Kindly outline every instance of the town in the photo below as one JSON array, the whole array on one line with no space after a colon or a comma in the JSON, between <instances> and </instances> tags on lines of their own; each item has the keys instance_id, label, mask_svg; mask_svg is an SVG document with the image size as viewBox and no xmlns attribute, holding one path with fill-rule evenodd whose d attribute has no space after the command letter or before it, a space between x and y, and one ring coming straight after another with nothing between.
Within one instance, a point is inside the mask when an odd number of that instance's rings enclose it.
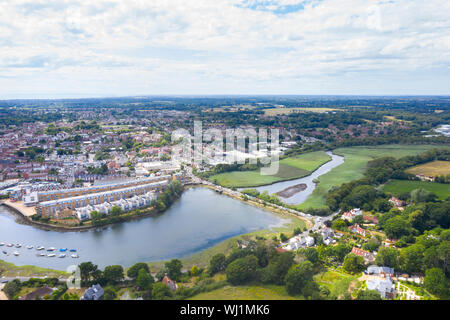
<instances>
[{"instance_id":1,"label":"town","mask_svg":"<svg viewBox=\"0 0 450 320\"><path fill-rule=\"evenodd\" d=\"M191 97L188 110L179 100L176 109L144 98L138 108L124 100L109 100L111 107L81 106L56 108L48 101L36 101L34 112L17 106L1 108L0 145L0 192L3 211L18 222L11 221L13 230L23 224L52 232L107 232L107 227L137 221L136 225L174 215L173 210L184 201L190 201L195 209L189 212L194 222L203 204L189 199L200 191L204 202L218 201L215 210L206 209L209 215L228 215L229 202L243 204L241 216L245 216L251 208L261 217L268 213L276 226L264 225L226 237L224 244L212 245L189 258L136 260L132 255L125 264L111 263L118 260L112 253L99 267L94 251L82 241L67 244L62 241L37 243L22 237L0 239L3 262L0 266L1 297L9 299L80 299L84 300L113 299L201 299L228 295L233 290L243 296L256 292L265 292L265 298L330 300L339 299L384 299L407 300L445 299L449 295L447 282L449 189L449 136L429 123L448 116L448 112L431 114L420 107L414 112L388 107L382 112L341 106L339 99L325 108L295 107L297 112L285 113L293 107L272 102L256 103L240 98L233 107L212 107ZM211 140L201 141L199 146L195 145L194 121L201 121L205 132L212 130L225 137L227 131L278 130L280 142L254 143L245 135L242 149L218 149ZM187 139L194 143L188 150L201 150L200 158L179 157L180 141L186 138L173 133L181 128L188 132ZM74 288L67 281L71 275L60 268L75 261L79 264L81 288ZM267 175L260 174L273 155L279 172ZM26 276L21 269L22 264L35 264L48 267L47 271L28 270ZM298 122L322 119L322 126L300 126ZM405 114L423 117L414 123L399 120ZM435 102L438 111L445 102ZM20 115L31 112L30 120Z\"/></svg>"}]
</instances>

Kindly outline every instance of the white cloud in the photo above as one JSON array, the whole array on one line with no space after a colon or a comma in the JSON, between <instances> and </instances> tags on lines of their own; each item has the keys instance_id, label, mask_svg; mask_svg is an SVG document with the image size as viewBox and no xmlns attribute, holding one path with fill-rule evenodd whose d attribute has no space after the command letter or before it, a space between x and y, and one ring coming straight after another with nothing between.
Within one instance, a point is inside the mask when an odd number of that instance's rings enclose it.
<instances>
[{"instance_id":1,"label":"white cloud","mask_svg":"<svg viewBox=\"0 0 450 320\"><path fill-rule=\"evenodd\" d=\"M92 1L84 0L50 1L0 0L0 96L34 93L47 93L52 96L55 92L100 94L217 93L290 93L309 94L346 93L448 93L450 54L450 2L446 0L282 0L278 1L226 0L145 0L121 1L104 0Z\"/></svg>"}]
</instances>

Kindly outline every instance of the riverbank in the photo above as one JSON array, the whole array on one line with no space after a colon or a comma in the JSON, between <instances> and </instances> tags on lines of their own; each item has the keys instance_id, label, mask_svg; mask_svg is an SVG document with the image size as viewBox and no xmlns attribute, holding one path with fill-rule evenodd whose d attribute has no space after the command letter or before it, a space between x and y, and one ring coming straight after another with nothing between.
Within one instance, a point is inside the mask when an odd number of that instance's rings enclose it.
<instances>
[{"instance_id":1,"label":"riverbank","mask_svg":"<svg viewBox=\"0 0 450 320\"><path fill-rule=\"evenodd\" d=\"M228 188L235 187L240 189L245 188L251 188L268 186L283 182L286 182L307 177L332 160L331 155L323 151L316 151L286 158L279 161L279 165L278 172L273 175L261 175L260 170L239 171L226 172L210 176L208 180L211 182L216 181L217 184Z\"/></svg>"},{"instance_id":2,"label":"riverbank","mask_svg":"<svg viewBox=\"0 0 450 320\"><path fill-rule=\"evenodd\" d=\"M139 210L141 212L130 211L130 213L125 213L120 216L121 220L116 222L107 223L99 225L89 224L91 225L72 226L53 224L33 220L29 217L25 215L21 211L14 207L8 205L4 203L0 203L2 205L5 207L18 218L17 222L25 225L29 225L35 227L45 230L51 231L68 232L74 232L85 231L95 229L100 229L104 228L124 222L138 220L144 218L158 215L163 214L152 207L143 208Z\"/></svg>"}]
</instances>

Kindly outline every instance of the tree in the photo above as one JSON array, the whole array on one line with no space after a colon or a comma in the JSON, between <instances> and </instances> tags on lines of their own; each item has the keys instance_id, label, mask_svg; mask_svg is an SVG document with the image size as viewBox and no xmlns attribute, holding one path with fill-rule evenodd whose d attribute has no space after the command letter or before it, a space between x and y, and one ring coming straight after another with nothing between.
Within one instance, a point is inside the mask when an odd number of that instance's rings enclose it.
<instances>
[{"instance_id":1,"label":"tree","mask_svg":"<svg viewBox=\"0 0 450 320\"><path fill-rule=\"evenodd\" d=\"M288 237L283 233L281 233L280 235L280 239L283 243L284 242L288 240Z\"/></svg>"},{"instance_id":2,"label":"tree","mask_svg":"<svg viewBox=\"0 0 450 320\"><path fill-rule=\"evenodd\" d=\"M172 292L168 286L161 282L156 282L158 283L155 283L152 289L152 298L155 300L168 300L172 298L173 297L173 293Z\"/></svg>"},{"instance_id":3,"label":"tree","mask_svg":"<svg viewBox=\"0 0 450 320\"><path fill-rule=\"evenodd\" d=\"M117 294L114 288L115 287L109 286L104 289L104 300L114 300L116 298Z\"/></svg>"},{"instance_id":4,"label":"tree","mask_svg":"<svg viewBox=\"0 0 450 320\"><path fill-rule=\"evenodd\" d=\"M111 265L113 266L109 266L105 267L103 274L106 282L111 283L115 283L120 281L123 280L124 276L123 271L123 267L119 265Z\"/></svg>"},{"instance_id":5,"label":"tree","mask_svg":"<svg viewBox=\"0 0 450 320\"><path fill-rule=\"evenodd\" d=\"M146 291L151 289L153 285L154 281L153 277L150 276L147 271L143 268L142 268L140 269L139 269L136 281L137 286L142 290Z\"/></svg>"},{"instance_id":6,"label":"tree","mask_svg":"<svg viewBox=\"0 0 450 320\"><path fill-rule=\"evenodd\" d=\"M182 274L181 271L182 267L182 263L180 260L176 259L172 259L171 261L165 263L165 267L167 270L168 277L172 279L172 280L179 281L180 278Z\"/></svg>"},{"instance_id":7,"label":"tree","mask_svg":"<svg viewBox=\"0 0 450 320\"><path fill-rule=\"evenodd\" d=\"M225 264L226 258L224 254L220 253L215 255L211 258L208 269L208 271L211 276L218 272L222 271L224 270L226 265Z\"/></svg>"},{"instance_id":8,"label":"tree","mask_svg":"<svg viewBox=\"0 0 450 320\"><path fill-rule=\"evenodd\" d=\"M394 217L389 219L383 224L383 228L386 234L389 238L397 238L397 239L403 236L407 236L411 233L411 229L408 221L402 217L400 216L396 216Z\"/></svg>"},{"instance_id":9,"label":"tree","mask_svg":"<svg viewBox=\"0 0 450 320\"><path fill-rule=\"evenodd\" d=\"M374 290L360 290L358 293L356 300L382 300L382 298L378 291Z\"/></svg>"},{"instance_id":10,"label":"tree","mask_svg":"<svg viewBox=\"0 0 450 320\"><path fill-rule=\"evenodd\" d=\"M194 264L191 268L190 272L191 276L198 276L196 275L200 274L200 269L195 265Z\"/></svg>"},{"instance_id":11,"label":"tree","mask_svg":"<svg viewBox=\"0 0 450 320\"><path fill-rule=\"evenodd\" d=\"M399 261L401 269L409 273L421 272L423 269L423 256L425 249L424 245L419 244L415 244L410 246L403 249L400 254Z\"/></svg>"},{"instance_id":12,"label":"tree","mask_svg":"<svg viewBox=\"0 0 450 320\"><path fill-rule=\"evenodd\" d=\"M437 256L442 265L442 268L444 272L447 272L448 264L448 263L450 259L450 241L444 241L436 248Z\"/></svg>"},{"instance_id":13,"label":"tree","mask_svg":"<svg viewBox=\"0 0 450 320\"><path fill-rule=\"evenodd\" d=\"M332 228L336 230L345 231L347 228L347 224L344 220L340 219L338 219L333 223Z\"/></svg>"},{"instance_id":14,"label":"tree","mask_svg":"<svg viewBox=\"0 0 450 320\"><path fill-rule=\"evenodd\" d=\"M234 285L242 284L251 280L254 278L257 269L258 263L258 259L253 255L248 255L244 257L236 259L228 265L225 271L226 273L227 281Z\"/></svg>"},{"instance_id":15,"label":"tree","mask_svg":"<svg viewBox=\"0 0 450 320\"><path fill-rule=\"evenodd\" d=\"M449 292L448 291L448 283L444 273L441 269L437 268L432 268L427 270L426 270L425 274L424 283L425 288L431 292L432 293L443 296L447 296Z\"/></svg>"},{"instance_id":16,"label":"tree","mask_svg":"<svg viewBox=\"0 0 450 320\"><path fill-rule=\"evenodd\" d=\"M85 285L90 279L93 274L97 269L98 267L91 262L84 262L79 265L80 272L80 276L82 285Z\"/></svg>"},{"instance_id":17,"label":"tree","mask_svg":"<svg viewBox=\"0 0 450 320\"><path fill-rule=\"evenodd\" d=\"M267 267L263 269L262 276L262 282L267 283L279 284L280 285L284 283L285 276L294 262L294 254L291 252L284 252L277 255L272 258L269 263Z\"/></svg>"},{"instance_id":18,"label":"tree","mask_svg":"<svg viewBox=\"0 0 450 320\"><path fill-rule=\"evenodd\" d=\"M136 279L139 271L140 269L144 269L148 274L150 272L147 264L145 263L137 263L131 267L127 270L127 276L131 278Z\"/></svg>"},{"instance_id":19,"label":"tree","mask_svg":"<svg viewBox=\"0 0 450 320\"><path fill-rule=\"evenodd\" d=\"M314 264L316 264L319 260L318 253L316 249L314 248L306 248L304 252L305 256L307 259L309 261Z\"/></svg>"},{"instance_id":20,"label":"tree","mask_svg":"<svg viewBox=\"0 0 450 320\"><path fill-rule=\"evenodd\" d=\"M123 212L122 208L116 205L114 205L111 209L111 213L110 211L111 216L117 216L123 213Z\"/></svg>"},{"instance_id":21,"label":"tree","mask_svg":"<svg viewBox=\"0 0 450 320\"><path fill-rule=\"evenodd\" d=\"M343 264L343 268L348 272L353 273L357 273L363 270L364 268L364 258L360 256L358 256L352 253L349 253L345 258Z\"/></svg>"},{"instance_id":22,"label":"tree","mask_svg":"<svg viewBox=\"0 0 450 320\"><path fill-rule=\"evenodd\" d=\"M434 201L436 197L436 195L422 188L421 188L411 191L411 200L413 203L417 203L424 202Z\"/></svg>"},{"instance_id":23,"label":"tree","mask_svg":"<svg viewBox=\"0 0 450 320\"><path fill-rule=\"evenodd\" d=\"M308 282L312 280L313 274L313 264L309 261L305 261L298 265L294 265L291 267L286 275L285 280L286 288L287 292L291 295L296 295L301 293L304 287Z\"/></svg>"},{"instance_id":24,"label":"tree","mask_svg":"<svg viewBox=\"0 0 450 320\"><path fill-rule=\"evenodd\" d=\"M13 280L9 282L5 285L3 290L10 300L11 299L12 299L20 292L22 284L21 284L20 280L16 279Z\"/></svg>"},{"instance_id":25,"label":"tree","mask_svg":"<svg viewBox=\"0 0 450 320\"><path fill-rule=\"evenodd\" d=\"M398 267L399 253L397 249L393 248L385 247L381 247L383 248L380 248L377 254L375 262L377 265L390 267L394 269Z\"/></svg>"}]
</instances>

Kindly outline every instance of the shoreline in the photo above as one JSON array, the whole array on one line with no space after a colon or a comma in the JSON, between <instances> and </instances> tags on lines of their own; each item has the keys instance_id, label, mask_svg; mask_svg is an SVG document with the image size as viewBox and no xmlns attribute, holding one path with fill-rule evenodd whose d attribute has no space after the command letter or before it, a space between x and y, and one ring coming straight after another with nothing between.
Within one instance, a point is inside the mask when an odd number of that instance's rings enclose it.
<instances>
[{"instance_id":1,"label":"shoreline","mask_svg":"<svg viewBox=\"0 0 450 320\"><path fill-rule=\"evenodd\" d=\"M316 171L320 169L320 168L334 159L330 155L330 159L320 165L312 171L307 174L303 176L291 178L284 179L282 180L269 183L261 184L262 185L242 186L237 187L233 186L223 186L221 187L228 188L232 188L234 187L239 190L239 189L244 190L242 189L255 188L267 186L270 186L278 183L300 179L307 177L311 175ZM212 183L208 178L207 182L208 181ZM331 150L330 153L334 154Z\"/></svg>"},{"instance_id":2,"label":"shoreline","mask_svg":"<svg viewBox=\"0 0 450 320\"><path fill-rule=\"evenodd\" d=\"M157 213L154 208L148 208L149 212L128 216L124 216L122 221L113 222L100 225L78 226L70 226L56 225L32 220L31 218L16 208L1 200L0 205L2 205L19 218L19 223L26 225L31 225L31 226L46 230L64 232L77 232L95 229L103 229L118 224L143 218L151 217ZM271 205L265 206L258 202L250 199L245 201L240 197L235 196L226 192L222 192L220 193L234 199L273 213L284 214L288 214L294 216L303 221L304 221L307 227L312 226L312 222L303 217L294 214L288 211L273 207ZM186 184L184 188L204 187L216 191L220 191L216 188L208 185L200 184ZM162 212L158 214L163 214L165 212Z\"/></svg>"},{"instance_id":3,"label":"shoreline","mask_svg":"<svg viewBox=\"0 0 450 320\"><path fill-rule=\"evenodd\" d=\"M85 231L93 229L101 229L105 228L121 223L148 217L158 214L154 209L150 209L150 212L143 213L138 215L133 215L124 217L123 216L124 220L115 222L108 223L100 225L78 226L72 226L74 227L60 225L56 225L35 221L26 216L16 208L10 206L2 202L0 205L5 207L14 215L20 220L15 222L22 224L29 225L41 229L53 231L64 232L78 232Z\"/></svg>"}]
</instances>

